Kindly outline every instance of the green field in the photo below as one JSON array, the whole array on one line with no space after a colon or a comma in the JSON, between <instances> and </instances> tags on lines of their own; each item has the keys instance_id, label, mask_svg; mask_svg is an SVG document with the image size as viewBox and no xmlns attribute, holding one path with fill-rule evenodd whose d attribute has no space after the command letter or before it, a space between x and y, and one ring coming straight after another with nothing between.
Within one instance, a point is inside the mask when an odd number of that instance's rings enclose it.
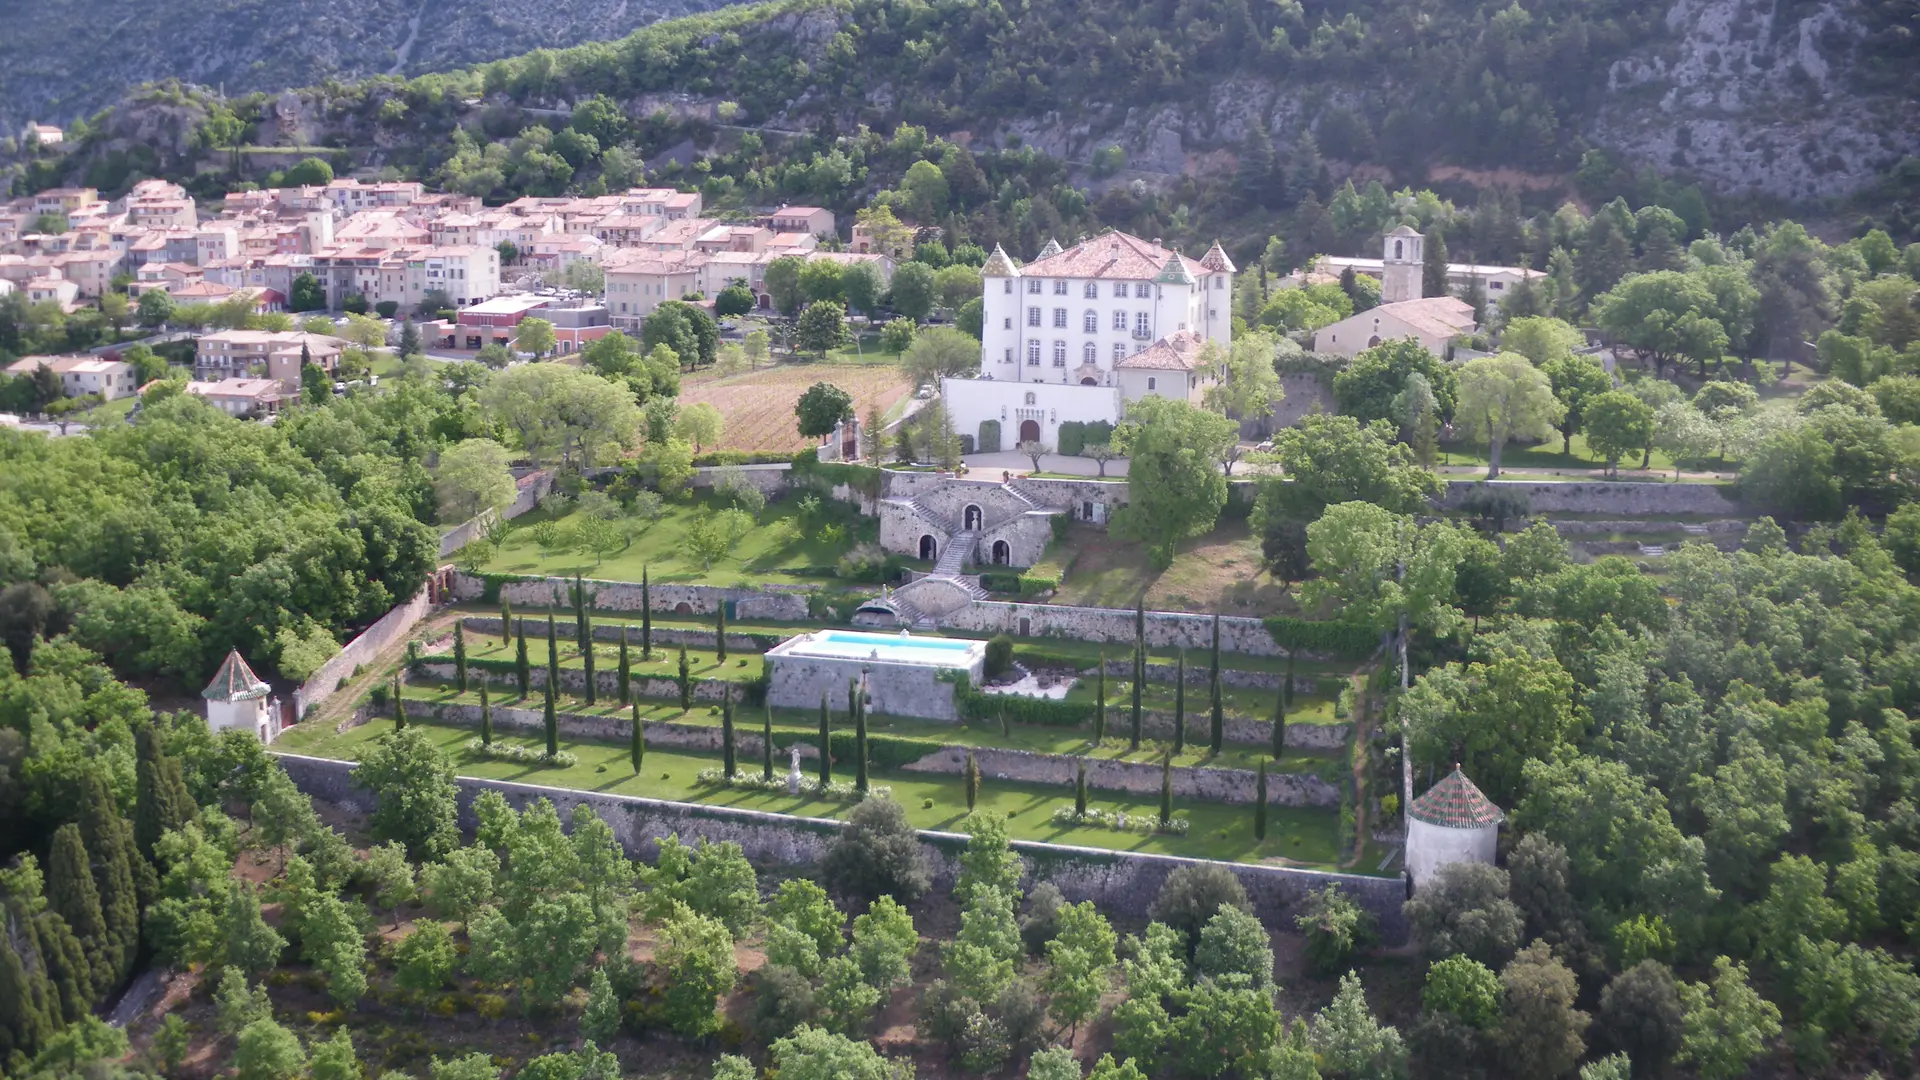
<instances>
[{"instance_id":1,"label":"green field","mask_svg":"<svg viewBox=\"0 0 1920 1080\"><path fill-rule=\"evenodd\" d=\"M573 525L571 511L555 516L543 507L517 518L503 546L485 568L486 572L527 575L584 576L605 580L640 581L644 568L655 582L691 582L722 587L771 584L817 584L831 580L835 563L857 543L877 540L878 522L833 510L832 525L842 532L837 543L826 536L828 520L804 524L798 516L795 499L767 504L755 526L727 555L707 567L685 552L686 534L700 511L720 508L710 495L702 493L682 501L665 503L660 516L649 522L631 518L623 522L631 531L626 547L599 557L574 550L542 549L536 541L542 521L554 521L563 540Z\"/></svg>"},{"instance_id":2,"label":"green field","mask_svg":"<svg viewBox=\"0 0 1920 1080\"><path fill-rule=\"evenodd\" d=\"M1502 473L1545 473L1570 471L1583 473L1603 471L1606 466L1589 448L1584 433L1572 436L1570 452L1562 453L1562 441L1558 436L1537 445L1509 444L1502 453ZM1487 465L1489 447L1483 442L1442 443L1436 464L1458 466ZM1653 471L1673 472L1674 462L1665 452L1656 449L1651 455L1648 468ZM1621 471L1640 470L1641 455L1635 452L1620 462ZM1708 463L1707 469L1729 470L1738 468L1737 460L1724 463Z\"/></svg>"},{"instance_id":3,"label":"green field","mask_svg":"<svg viewBox=\"0 0 1920 1080\"><path fill-rule=\"evenodd\" d=\"M1054 826L1049 819L1055 807L1071 804L1071 791L988 779L981 786L978 806L1006 815L1014 838L1111 849L1247 862L1275 861L1332 870L1338 857L1337 812L1270 807L1266 840L1254 840L1252 807L1175 801L1176 815L1192 821L1188 836L1142 835L1095 828ZM576 766L552 768L476 758L463 748L473 734L468 728L416 723L451 759L459 775L816 817L844 818L851 804L807 797L705 786L695 780L700 770L718 767L720 757L649 749L640 776L632 775L627 746L563 740L562 746L579 757ZM873 783L888 786L916 828L954 829L967 814L962 778L874 770ZM275 744L285 752L356 761L366 744L392 729L388 721L375 721L337 734L324 725L290 728ZM1089 805L1139 814L1157 815L1158 800L1097 792ZM495 741L535 746L540 740L501 735Z\"/></svg>"}]
</instances>

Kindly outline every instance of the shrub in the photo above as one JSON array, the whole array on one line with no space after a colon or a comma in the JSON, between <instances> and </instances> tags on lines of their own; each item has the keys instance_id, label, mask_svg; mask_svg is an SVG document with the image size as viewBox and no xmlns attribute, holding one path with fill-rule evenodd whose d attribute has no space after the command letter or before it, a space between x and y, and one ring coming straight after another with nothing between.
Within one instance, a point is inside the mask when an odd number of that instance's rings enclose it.
<instances>
[{"instance_id":1,"label":"shrub","mask_svg":"<svg viewBox=\"0 0 1920 1080\"><path fill-rule=\"evenodd\" d=\"M1333 975L1347 967L1354 953L1372 938L1372 917L1336 886L1331 885L1310 895L1305 910L1295 921L1306 936L1305 958L1310 971L1318 975Z\"/></svg>"},{"instance_id":2,"label":"shrub","mask_svg":"<svg viewBox=\"0 0 1920 1080\"><path fill-rule=\"evenodd\" d=\"M887 797L864 801L848 816L848 825L837 836L821 862L824 880L841 894L870 900L886 894L904 903L916 899L930 887L930 875L915 832L900 805Z\"/></svg>"},{"instance_id":3,"label":"shrub","mask_svg":"<svg viewBox=\"0 0 1920 1080\"><path fill-rule=\"evenodd\" d=\"M571 752L562 750L549 757L542 749L499 742L485 744L477 738L468 740L464 747L468 753L484 758L545 767L570 768L578 764L577 756Z\"/></svg>"},{"instance_id":4,"label":"shrub","mask_svg":"<svg viewBox=\"0 0 1920 1080\"><path fill-rule=\"evenodd\" d=\"M1341 659L1360 659L1372 654L1379 645L1379 635L1367 627L1338 622L1309 620L1275 615L1263 620L1274 641L1283 648L1331 654Z\"/></svg>"},{"instance_id":5,"label":"shrub","mask_svg":"<svg viewBox=\"0 0 1920 1080\"><path fill-rule=\"evenodd\" d=\"M886 580L892 569L892 557L877 544L862 543L841 557L835 568L836 575L846 581L878 582Z\"/></svg>"},{"instance_id":6,"label":"shrub","mask_svg":"<svg viewBox=\"0 0 1920 1080\"><path fill-rule=\"evenodd\" d=\"M1078 812L1072 804L1064 804L1054 810L1050 819L1052 824L1063 827L1091 827L1147 835L1158 833L1179 836L1188 835L1191 825L1188 819L1176 817L1166 823L1160 820L1157 813L1142 814L1105 810L1090 806L1083 812Z\"/></svg>"},{"instance_id":7,"label":"shrub","mask_svg":"<svg viewBox=\"0 0 1920 1080\"><path fill-rule=\"evenodd\" d=\"M985 653L985 674L990 677L996 677L1011 669L1013 657L1013 642L1010 636L1003 634L995 636L987 642Z\"/></svg>"},{"instance_id":8,"label":"shrub","mask_svg":"<svg viewBox=\"0 0 1920 1080\"><path fill-rule=\"evenodd\" d=\"M993 593L1018 593L1022 591L1023 576L1017 573L1005 572L988 572L980 575L980 582L982 587Z\"/></svg>"},{"instance_id":9,"label":"shrub","mask_svg":"<svg viewBox=\"0 0 1920 1080\"><path fill-rule=\"evenodd\" d=\"M998 420L986 420L981 422L977 442L979 453L998 453L1001 449L1001 428Z\"/></svg>"},{"instance_id":10,"label":"shrub","mask_svg":"<svg viewBox=\"0 0 1920 1080\"><path fill-rule=\"evenodd\" d=\"M1190 947L1197 945L1199 932L1223 904L1251 912L1251 905L1239 878L1226 866L1214 862L1182 867L1170 874L1149 909L1149 918L1164 923L1185 935Z\"/></svg>"},{"instance_id":11,"label":"shrub","mask_svg":"<svg viewBox=\"0 0 1920 1080\"><path fill-rule=\"evenodd\" d=\"M1057 452L1063 456L1080 456L1086 441L1086 423L1078 421L1069 421L1058 424L1057 441Z\"/></svg>"}]
</instances>

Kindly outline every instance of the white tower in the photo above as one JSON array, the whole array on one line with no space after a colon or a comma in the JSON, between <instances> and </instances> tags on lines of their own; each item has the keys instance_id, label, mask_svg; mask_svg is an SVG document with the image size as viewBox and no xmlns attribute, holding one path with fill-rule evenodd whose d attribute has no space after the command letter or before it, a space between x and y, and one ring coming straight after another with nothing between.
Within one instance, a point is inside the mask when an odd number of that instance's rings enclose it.
<instances>
[{"instance_id":1,"label":"white tower","mask_svg":"<svg viewBox=\"0 0 1920 1080\"><path fill-rule=\"evenodd\" d=\"M1225 347L1231 345L1231 328L1234 276L1237 269L1216 239L1199 264L1206 271L1202 282L1204 309L1201 315L1200 328L1207 338Z\"/></svg>"},{"instance_id":2,"label":"white tower","mask_svg":"<svg viewBox=\"0 0 1920 1080\"><path fill-rule=\"evenodd\" d=\"M1423 236L1404 224L1385 234L1383 257L1382 303L1387 304L1422 298L1423 294L1424 261L1423 254Z\"/></svg>"},{"instance_id":3,"label":"white tower","mask_svg":"<svg viewBox=\"0 0 1920 1080\"><path fill-rule=\"evenodd\" d=\"M1016 381L1020 376L1019 366L1025 332L1024 307L1027 299L1020 270L998 243L982 269L983 292L981 377Z\"/></svg>"},{"instance_id":4,"label":"white tower","mask_svg":"<svg viewBox=\"0 0 1920 1080\"><path fill-rule=\"evenodd\" d=\"M1417 890L1448 864L1467 861L1493 864L1496 856L1499 826L1505 815L1457 767L1451 773L1413 801L1407 809L1406 867Z\"/></svg>"},{"instance_id":5,"label":"white tower","mask_svg":"<svg viewBox=\"0 0 1920 1080\"><path fill-rule=\"evenodd\" d=\"M264 742L270 742L275 732L269 700L271 688L254 674L235 648L229 653L211 682L203 691L210 728L216 732L227 729L237 729L254 734Z\"/></svg>"}]
</instances>

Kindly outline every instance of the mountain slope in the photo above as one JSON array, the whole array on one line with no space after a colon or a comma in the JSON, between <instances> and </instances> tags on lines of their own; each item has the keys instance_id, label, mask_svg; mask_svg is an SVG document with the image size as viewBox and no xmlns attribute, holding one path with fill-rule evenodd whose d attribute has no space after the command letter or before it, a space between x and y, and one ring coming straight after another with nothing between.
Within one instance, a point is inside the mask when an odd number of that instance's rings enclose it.
<instances>
[{"instance_id":1,"label":"mountain slope","mask_svg":"<svg viewBox=\"0 0 1920 1080\"><path fill-rule=\"evenodd\" d=\"M726 0L494 0L484 4L429 4L424 0L159 0L136 4L103 0L0 1L0 130L13 135L28 120L65 123L107 107L139 83L175 78L236 93L287 88L389 73L415 75L545 48L616 37L658 20L721 6Z\"/></svg>"}]
</instances>

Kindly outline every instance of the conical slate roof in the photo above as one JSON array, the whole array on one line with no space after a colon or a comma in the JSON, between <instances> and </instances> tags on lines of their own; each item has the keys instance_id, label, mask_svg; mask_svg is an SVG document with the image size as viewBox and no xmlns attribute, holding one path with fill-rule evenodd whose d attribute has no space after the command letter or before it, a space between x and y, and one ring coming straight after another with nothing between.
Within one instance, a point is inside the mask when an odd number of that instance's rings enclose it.
<instances>
[{"instance_id":1,"label":"conical slate roof","mask_svg":"<svg viewBox=\"0 0 1920 1080\"><path fill-rule=\"evenodd\" d=\"M1047 243L1038 254L1037 259L1045 259L1062 253L1063 249L1056 239L1050 237Z\"/></svg>"},{"instance_id":2,"label":"conical slate roof","mask_svg":"<svg viewBox=\"0 0 1920 1080\"><path fill-rule=\"evenodd\" d=\"M210 701L226 702L251 700L263 697L270 693L271 688L254 674L236 649L231 649L210 683L203 691L203 697Z\"/></svg>"},{"instance_id":3,"label":"conical slate roof","mask_svg":"<svg viewBox=\"0 0 1920 1080\"><path fill-rule=\"evenodd\" d=\"M1170 257L1163 268L1154 280L1161 284L1178 284L1191 285L1195 284L1195 279L1187 268L1185 262L1176 251Z\"/></svg>"},{"instance_id":4,"label":"conical slate roof","mask_svg":"<svg viewBox=\"0 0 1920 1080\"><path fill-rule=\"evenodd\" d=\"M983 277L1005 277L1018 276L1018 270L1002 246L998 242L983 266L981 272Z\"/></svg>"},{"instance_id":5,"label":"conical slate roof","mask_svg":"<svg viewBox=\"0 0 1920 1080\"><path fill-rule=\"evenodd\" d=\"M1504 813L1496 806L1456 766L1451 773L1414 800L1408 810L1410 818L1429 824L1450 828L1471 829L1495 825L1504 820Z\"/></svg>"},{"instance_id":6,"label":"conical slate roof","mask_svg":"<svg viewBox=\"0 0 1920 1080\"><path fill-rule=\"evenodd\" d=\"M1236 268L1219 243L1217 238L1200 261L1202 267L1214 273L1236 273Z\"/></svg>"}]
</instances>

